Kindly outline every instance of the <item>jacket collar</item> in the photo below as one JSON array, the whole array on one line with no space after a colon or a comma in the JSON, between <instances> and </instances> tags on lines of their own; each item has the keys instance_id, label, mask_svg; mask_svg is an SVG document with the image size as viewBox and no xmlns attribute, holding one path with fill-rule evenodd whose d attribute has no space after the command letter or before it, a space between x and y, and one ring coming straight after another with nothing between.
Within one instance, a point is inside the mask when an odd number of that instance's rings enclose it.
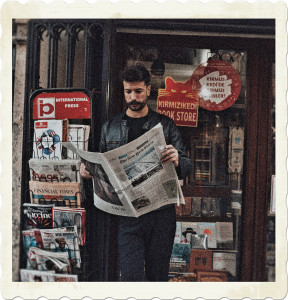
<instances>
[{"instance_id":1,"label":"jacket collar","mask_svg":"<svg viewBox=\"0 0 288 300\"><path fill-rule=\"evenodd\" d=\"M143 129L146 129L147 130L151 128L151 123L154 118L156 114L155 112L148 107L148 119L145 123L143 127ZM122 119L122 123L123 125L127 125L127 120L126 115L127 117L126 113L127 107L122 113L121 115Z\"/></svg>"}]
</instances>

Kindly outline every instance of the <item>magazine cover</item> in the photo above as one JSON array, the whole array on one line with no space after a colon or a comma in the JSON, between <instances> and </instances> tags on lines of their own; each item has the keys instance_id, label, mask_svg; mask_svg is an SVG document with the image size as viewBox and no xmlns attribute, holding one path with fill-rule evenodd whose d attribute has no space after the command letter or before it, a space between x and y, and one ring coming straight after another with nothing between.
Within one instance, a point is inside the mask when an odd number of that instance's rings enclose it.
<instances>
[{"instance_id":1,"label":"magazine cover","mask_svg":"<svg viewBox=\"0 0 288 300\"><path fill-rule=\"evenodd\" d=\"M182 223L179 221L177 221L176 224L176 229L175 234L174 243L181 243L182 229Z\"/></svg>"},{"instance_id":2,"label":"magazine cover","mask_svg":"<svg viewBox=\"0 0 288 300\"><path fill-rule=\"evenodd\" d=\"M52 208L53 228L56 228L68 226L76 226L77 230L78 237L80 238L80 244L82 247L85 243L85 238L86 232L85 234L86 218L86 210L83 208L75 208L57 207Z\"/></svg>"},{"instance_id":3,"label":"magazine cover","mask_svg":"<svg viewBox=\"0 0 288 300\"><path fill-rule=\"evenodd\" d=\"M231 275L235 277L236 275L236 253L222 252L214 252L213 255L213 270L223 270L228 271Z\"/></svg>"},{"instance_id":4,"label":"magazine cover","mask_svg":"<svg viewBox=\"0 0 288 300\"><path fill-rule=\"evenodd\" d=\"M78 149L87 151L88 149L88 143L90 130L90 126L88 125L83 125L69 124L68 127L68 135L67 140L71 143ZM68 149L67 154L67 158L70 159L76 159L80 157L72 151Z\"/></svg>"},{"instance_id":5,"label":"magazine cover","mask_svg":"<svg viewBox=\"0 0 288 300\"><path fill-rule=\"evenodd\" d=\"M29 230L23 230L22 232L23 246L24 250L27 254L28 256L29 249L32 247L38 247L43 249L43 244L41 235L40 230L36 229L31 229Z\"/></svg>"},{"instance_id":6,"label":"magazine cover","mask_svg":"<svg viewBox=\"0 0 288 300\"><path fill-rule=\"evenodd\" d=\"M31 247L29 251L29 255L28 258L30 262L30 266L31 264L36 270L43 271L54 271L57 273L61 273L65 274L67 273L71 273L71 269L70 264L68 252L56 252L48 251L35 247Z\"/></svg>"},{"instance_id":7,"label":"magazine cover","mask_svg":"<svg viewBox=\"0 0 288 300\"><path fill-rule=\"evenodd\" d=\"M80 182L80 175L79 171L81 162L81 160L59 159L61 160L49 160L49 161L41 159L30 159L29 161L30 175L30 179L34 181L53 182L51 183L64 182Z\"/></svg>"},{"instance_id":8,"label":"magazine cover","mask_svg":"<svg viewBox=\"0 0 288 300\"><path fill-rule=\"evenodd\" d=\"M180 268L182 272L186 272L189 270L190 262L190 257L191 245L188 243L174 243L173 246L170 262L170 272L176 271L176 270ZM183 266L186 265L186 267L183 271Z\"/></svg>"},{"instance_id":9,"label":"magazine cover","mask_svg":"<svg viewBox=\"0 0 288 300\"><path fill-rule=\"evenodd\" d=\"M67 120L42 120L40 121L34 121L34 128L33 151L33 158L46 159L62 159L62 142L67 140L67 133L65 137L65 132L67 132Z\"/></svg>"},{"instance_id":10,"label":"magazine cover","mask_svg":"<svg viewBox=\"0 0 288 300\"><path fill-rule=\"evenodd\" d=\"M74 267L80 268L81 261L80 254L79 244L80 240L77 234L77 226L70 226L68 227L57 228L51 229L43 229L40 231L44 247L44 249L54 252L63 253L68 253L69 257L70 265Z\"/></svg>"},{"instance_id":11,"label":"magazine cover","mask_svg":"<svg viewBox=\"0 0 288 300\"><path fill-rule=\"evenodd\" d=\"M216 230L217 234L216 236L217 248L223 248L230 249L234 249L233 227L233 222L216 222Z\"/></svg>"},{"instance_id":12,"label":"magazine cover","mask_svg":"<svg viewBox=\"0 0 288 300\"><path fill-rule=\"evenodd\" d=\"M22 232L23 250L26 252L27 258L26 268L29 269L35 269L35 262L29 260L29 252L31 247L38 247L43 249L43 244L41 235L40 230L36 229L31 229L29 230L23 230Z\"/></svg>"},{"instance_id":13,"label":"magazine cover","mask_svg":"<svg viewBox=\"0 0 288 300\"><path fill-rule=\"evenodd\" d=\"M37 229L46 228L52 228L52 210L53 204L49 205L39 204L24 203L23 206L23 228L26 229L39 228Z\"/></svg>"},{"instance_id":14,"label":"magazine cover","mask_svg":"<svg viewBox=\"0 0 288 300\"><path fill-rule=\"evenodd\" d=\"M30 193L30 197L31 203L36 204L55 204L55 206L77 207L77 208L81 207L82 194L80 190L81 188L80 183L74 182L69 182L53 183L34 181L30 180L29 183Z\"/></svg>"},{"instance_id":15,"label":"magazine cover","mask_svg":"<svg viewBox=\"0 0 288 300\"><path fill-rule=\"evenodd\" d=\"M199 222L198 224L197 233L200 234L206 234L208 237L208 248L217 248L216 237L216 223L209 223Z\"/></svg>"},{"instance_id":16,"label":"magazine cover","mask_svg":"<svg viewBox=\"0 0 288 300\"><path fill-rule=\"evenodd\" d=\"M55 271L40 271L36 270L20 269L20 281L23 282L51 282L55 281L54 279Z\"/></svg>"}]
</instances>

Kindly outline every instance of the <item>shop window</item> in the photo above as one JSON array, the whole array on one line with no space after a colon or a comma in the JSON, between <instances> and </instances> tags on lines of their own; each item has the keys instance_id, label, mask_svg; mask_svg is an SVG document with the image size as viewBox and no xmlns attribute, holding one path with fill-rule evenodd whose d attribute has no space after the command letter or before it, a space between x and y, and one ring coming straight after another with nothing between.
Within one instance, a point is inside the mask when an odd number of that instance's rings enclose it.
<instances>
[{"instance_id":1,"label":"shop window","mask_svg":"<svg viewBox=\"0 0 288 300\"><path fill-rule=\"evenodd\" d=\"M192 78L195 71L200 65L211 60L216 60L224 62L234 68L239 77L241 84L241 89L234 104L223 110L210 110L199 106L198 117L194 126L178 126L183 138L188 154L192 161L193 168L191 174L183 183L183 192L186 199L185 207L177 208L178 223L182 225L182 233L185 229L185 225L193 226L193 230L198 230L205 222L210 224L210 231L216 226L220 230L219 224L223 222L229 224L233 241L226 245L216 242L208 247L212 251L215 258L214 268L219 270L220 266L216 262L218 258L232 261L229 272L229 280L239 280L240 240L241 209L242 205L243 170L244 139L247 96L247 52L228 49L224 50L201 49L169 46L162 47L136 46L128 45L126 51L126 65L131 65L139 63L144 64L151 74L151 93L148 99L148 104L151 109L157 111L157 101L161 90L166 89L167 93L180 92L185 93L187 81ZM166 77L171 77L174 82L173 89L169 90ZM167 115L175 120L175 114ZM239 143L235 147L235 140Z\"/></svg>"}]
</instances>

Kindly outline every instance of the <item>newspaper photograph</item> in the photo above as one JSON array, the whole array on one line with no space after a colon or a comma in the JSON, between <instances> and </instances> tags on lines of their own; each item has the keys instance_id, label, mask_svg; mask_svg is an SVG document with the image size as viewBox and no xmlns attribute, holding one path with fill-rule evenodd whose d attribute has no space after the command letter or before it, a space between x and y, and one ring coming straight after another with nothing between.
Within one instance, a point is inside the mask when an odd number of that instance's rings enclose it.
<instances>
[{"instance_id":1,"label":"newspaper photograph","mask_svg":"<svg viewBox=\"0 0 288 300\"><path fill-rule=\"evenodd\" d=\"M116 149L103 153L89 152L78 149L68 142L64 144L67 148L76 153L85 161L87 171L93 176L94 198L94 203L97 208L112 214L137 217L168 204L178 203L184 204L185 202L174 165L172 163L166 164L161 163L161 155L165 148L166 144L162 126L160 123L137 139Z\"/></svg>"}]
</instances>

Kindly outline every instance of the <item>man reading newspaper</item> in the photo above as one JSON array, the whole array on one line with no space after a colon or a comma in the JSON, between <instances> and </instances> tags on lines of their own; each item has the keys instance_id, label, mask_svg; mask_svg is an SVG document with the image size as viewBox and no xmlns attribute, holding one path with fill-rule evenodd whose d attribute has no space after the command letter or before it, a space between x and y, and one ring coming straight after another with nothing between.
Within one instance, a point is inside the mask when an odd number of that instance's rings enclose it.
<instances>
[{"instance_id":1,"label":"man reading newspaper","mask_svg":"<svg viewBox=\"0 0 288 300\"><path fill-rule=\"evenodd\" d=\"M170 204L138 217L119 216L118 233L118 250L120 262L121 277L121 281L168 281L169 263L172 250L176 226L176 216L174 204ZM149 109L147 105L147 98L150 94L151 89L150 80L150 75L147 69L141 65L137 65L127 68L123 76L124 94L127 106L125 111L103 125L101 135L101 139L99 147L101 152L109 151L126 144L136 139L159 123L162 124L167 145L162 154L161 162L164 164L173 163L176 169L179 179L184 179L191 171L191 163L186 154L180 134L173 120L163 115L157 113ZM81 163L80 174L86 178L92 178L85 165Z\"/></svg>"}]
</instances>

